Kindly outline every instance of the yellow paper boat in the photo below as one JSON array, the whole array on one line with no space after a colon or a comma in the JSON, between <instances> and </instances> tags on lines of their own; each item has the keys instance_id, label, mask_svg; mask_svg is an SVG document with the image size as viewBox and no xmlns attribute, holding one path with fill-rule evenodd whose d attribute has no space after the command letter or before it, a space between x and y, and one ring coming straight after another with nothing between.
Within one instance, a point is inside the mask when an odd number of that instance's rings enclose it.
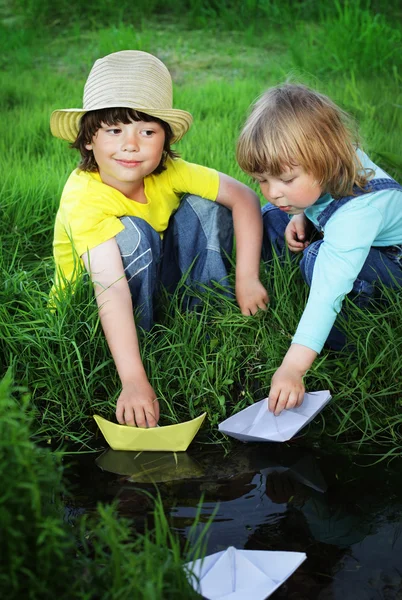
<instances>
[{"instance_id":1,"label":"yellow paper boat","mask_svg":"<svg viewBox=\"0 0 402 600\"><path fill-rule=\"evenodd\" d=\"M150 428L140 428L131 426L115 424L105 419L98 415L94 415L95 420L106 440L113 450L136 451L185 451L195 436L205 419L206 413L190 421L172 425Z\"/></svg>"}]
</instances>

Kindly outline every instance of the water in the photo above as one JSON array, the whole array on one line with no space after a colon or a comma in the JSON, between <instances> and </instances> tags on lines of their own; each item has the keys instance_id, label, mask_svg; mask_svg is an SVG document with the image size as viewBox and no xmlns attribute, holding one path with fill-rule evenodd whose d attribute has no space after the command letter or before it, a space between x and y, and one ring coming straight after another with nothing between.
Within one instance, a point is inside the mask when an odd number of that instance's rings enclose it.
<instances>
[{"instance_id":1,"label":"water","mask_svg":"<svg viewBox=\"0 0 402 600\"><path fill-rule=\"evenodd\" d=\"M82 512L93 509L98 501L108 502L119 498L120 513L133 519L139 530L143 527L146 515L152 510L153 502L141 489L154 493L157 485L173 527L183 539L187 538L202 496L200 529L213 516L207 547L208 554L233 546L251 550L284 550L306 552L307 559L284 585L272 595L272 599L305 600L315 599L324 600L402 600L402 504L401 463L370 465L370 459L325 454L293 444L243 444L239 442L227 456L218 447L193 445L187 453L128 453L109 450L98 456L86 455L68 472L75 496L66 505L66 518L73 519Z\"/></svg>"}]
</instances>

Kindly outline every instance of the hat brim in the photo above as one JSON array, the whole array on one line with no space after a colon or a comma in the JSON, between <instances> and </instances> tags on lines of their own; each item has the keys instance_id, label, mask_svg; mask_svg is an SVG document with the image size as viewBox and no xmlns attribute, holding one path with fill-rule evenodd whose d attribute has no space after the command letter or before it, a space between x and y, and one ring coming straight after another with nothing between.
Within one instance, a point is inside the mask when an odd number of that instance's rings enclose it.
<instances>
[{"instance_id":1,"label":"hat brim","mask_svg":"<svg viewBox=\"0 0 402 600\"><path fill-rule=\"evenodd\" d=\"M192 115L186 111L178 109L155 109L136 106L106 106L98 107L98 111L105 108L130 108L165 121L170 125L173 134L172 143L179 141L189 129L193 120ZM82 109L73 109L61 109L53 111L50 120L50 126L51 132L54 136L70 142L74 142L78 136L80 120L83 115L90 111Z\"/></svg>"}]
</instances>

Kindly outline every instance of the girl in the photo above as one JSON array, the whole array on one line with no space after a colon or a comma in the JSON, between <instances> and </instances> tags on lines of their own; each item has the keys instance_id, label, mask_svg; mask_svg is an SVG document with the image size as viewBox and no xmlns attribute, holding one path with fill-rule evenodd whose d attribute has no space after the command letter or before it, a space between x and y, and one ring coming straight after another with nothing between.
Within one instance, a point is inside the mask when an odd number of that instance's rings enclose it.
<instances>
[{"instance_id":1,"label":"girl","mask_svg":"<svg viewBox=\"0 0 402 600\"><path fill-rule=\"evenodd\" d=\"M264 251L268 259L272 257L272 251L283 257L286 242L290 252L303 253L300 265L303 278L310 287L309 298L290 347L281 365L273 376L269 396L269 408L276 413L301 405L304 394L303 377L326 342L332 349L340 349L345 343L345 337L334 325L345 295L350 293L353 300L361 307L367 306L374 294L376 283L380 282L390 287L400 287L402 279L402 187L368 158L359 148L350 118L327 97L302 85L286 84L270 89L256 102L239 138L237 156L240 167L256 179L268 204L262 208L264 224ZM309 242L307 236L312 227L317 241Z\"/></svg>"}]
</instances>

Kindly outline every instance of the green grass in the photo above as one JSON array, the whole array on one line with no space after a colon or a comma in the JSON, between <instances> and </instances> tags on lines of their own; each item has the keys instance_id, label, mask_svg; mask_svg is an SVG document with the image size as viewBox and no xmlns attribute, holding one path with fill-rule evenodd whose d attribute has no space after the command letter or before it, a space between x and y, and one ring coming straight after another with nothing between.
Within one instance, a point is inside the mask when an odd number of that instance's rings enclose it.
<instances>
[{"instance_id":1,"label":"green grass","mask_svg":"<svg viewBox=\"0 0 402 600\"><path fill-rule=\"evenodd\" d=\"M106 506L99 504L94 512L75 521L73 526L64 520L63 501L67 496L62 481L61 455L36 445L28 439L33 422L28 393L12 385L10 371L0 382L0 472L2 483L0 498L0 533L2 548L2 558L0 566L0 595L11 600L50 600L56 597L62 600L128 600L134 598L140 600L173 600L198 597L187 582L183 566L186 561L200 557L205 553L204 544L208 523L200 537L190 536L191 541L182 546L177 536L171 532L159 495L155 500L149 527L145 526L145 532L137 532L130 520L119 517L116 504ZM199 522L199 514L194 521L192 532L196 531Z\"/></svg>"},{"instance_id":2,"label":"green grass","mask_svg":"<svg viewBox=\"0 0 402 600\"><path fill-rule=\"evenodd\" d=\"M118 506L102 506L70 527L63 520L63 473L60 450L68 439L79 452L97 446L99 436L91 416L96 412L112 419L120 383L99 323L90 283L83 282L54 315L47 307L48 295L53 275L52 230L60 194L67 176L78 160L76 154L49 133L49 115L54 108L80 106L83 84L96 57L127 48L146 50L159 56L171 70L175 84L175 105L194 113L194 126L177 148L185 159L215 167L253 185L235 164L235 142L250 105L266 87L291 78L316 86L353 114L360 123L365 149L391 174L402 181L400 138L402 122L400 3L396 0L350 1L327 3L286 0L182 0L115 3L102 1L90 6L74 0L0 2L0 107L4 124L0 141L0 215L2 226L0 242L0 419L0 536L5 552L0 568L0 593L10 598L152 599L194 598L181 567L185 559L203 554L203 538L192 537L184 549L171 532L159 497L146 533L136 531L132 522L118 517ZM148 336L141 336L142 357L161 404L161 423L168 424L207 412L206 424L196 439L231 446L216 429L219 421L266 395L272 376L287 349L302 312L308 292L296 267L289 262L284 269L274 263L273 273L261 272L272 298L269 311L254 318L242 317L235 303L215 290L202 293L205 308L198 314L182 312L178 295L165 301L165 315ZM374 461L402 456L402 311L401 294L384 290L386 302L368 314L348 303L349 318L345 326L355 351L347 355L323 351L305 379L307 390L330 389L334 400L309 428L307 441L335 450L370 453Z\"/></svg>"},{"instance_id":3,"label":"green grass","mask_svg":"<svg viewBox=\"0 0 402 600\"><path fill-rule=\"evenodd\" d=\"M47 310L47 296L53 275L52 229L62 187L78 156L65 143L50 136L49 115L54 108L80 106L83 84L96 57L130 47L155 53L168 65L175 81L175 105L194 114L194 126L177 148L185 159L214 167L253 185L235 164L235 142L250 105L267 86L291 78L316 86L359 119L365 149L392 175L402 180L400 133L402 129L402 73L401 30L396 26L399 3L335 2L319 10L314 2L199 2L165 3L163 15L154 16L161 6L158 1L135 5L136 19L123 1L121 11L108 15L109 3L98 3L89 21L83 21L87 7L78 2L2 3L4 20L0 25L2 78L0 105L5 125L0 142L1 193L0 300L0 377L11 366L14 381L29 391L36 440L50 440L56 448L67 437L87 449L94 445L93 412L112 417L120 385L99 324L91 290L85 282L55 315ZM216 293L204 293L205 309L199 316L179 312L180 301L175 297L162 322L142 342L143 359L151 381L161 401L162 423L175 422L208 411L204 440L223 443L216 426L220 420L267 394L271 377L285 353L303 309L307 291L296 269L290 263L284 270L276 266L273 285L265 271L262 275L272 296L270 310L256 318L243 318L235 304ZM330 388L335 400L309 430L312 441L322 436L380 455L401 455L401 375L400 358L402 312L399 294L392 293L387 306L368 315L350 307L349 329L356 353L337 355L324 351L306 377L306 389ZM28 26L34 19L41 27Z\"/></svg>"}]
</instances>

